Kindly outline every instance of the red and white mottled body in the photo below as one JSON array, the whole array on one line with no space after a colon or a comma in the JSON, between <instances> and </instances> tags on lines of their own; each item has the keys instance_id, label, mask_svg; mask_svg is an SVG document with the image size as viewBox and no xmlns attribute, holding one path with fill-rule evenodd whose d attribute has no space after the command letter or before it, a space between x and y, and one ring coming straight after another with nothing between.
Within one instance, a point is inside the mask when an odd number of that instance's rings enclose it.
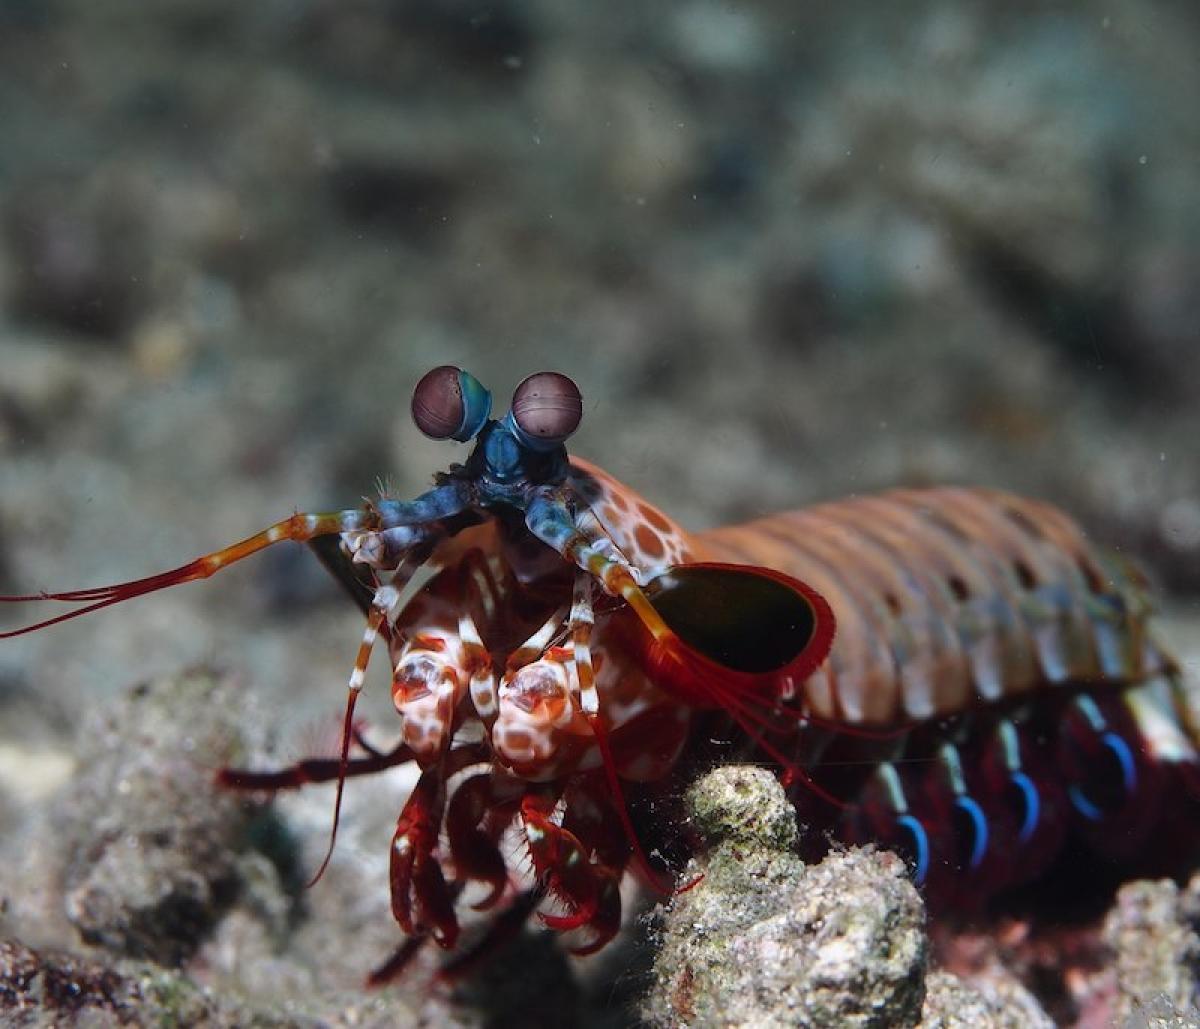
<instances>
[{"instance_id":1,"label":"red and white mottled body","mask_svg":"<svg viewBox=\"0 0 1200 1029\"><path fill-rule=\"evenodd\" d=\"M601 760L581 689L574 641L549 646L552 634L568 619L566 606L554 606L554 596L571 588L560 567L529 568L518 548L504 546L494 524L467 531L454 539L453 562L432 577L395 619L392 636L393 698L403 721L403 738L421 764L437 758L455 734L477 732L487 739L496 762L517 777L534 782L547 782L600 767ZM628 611L621 609L598 614L589 646L596 700L591 701L613 746L619 776L628 781L653 781L666 775L685 743L691 711L648 679L627 645L633 631ZM649 724L656 728L658 745L653 752L639 752L623 742Z\"/></svg>"}]
</instances>

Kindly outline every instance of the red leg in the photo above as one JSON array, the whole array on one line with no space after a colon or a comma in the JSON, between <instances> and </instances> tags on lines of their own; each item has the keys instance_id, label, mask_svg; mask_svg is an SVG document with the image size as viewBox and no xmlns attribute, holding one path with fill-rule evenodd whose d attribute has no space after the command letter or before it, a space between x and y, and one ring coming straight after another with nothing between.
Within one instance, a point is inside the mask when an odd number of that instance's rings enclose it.
<instances>
[{"instance_id":1,"label":"red leg","mask_svg":"<svg viewBox=\"0 0 1200 1029\"><path fill-rule=\"evenodd\" d=\"M477 910L486 910L498 902L509 883L508 870L495 838L478 827L488 813L496 808L500 802L494 793L492 776L485 772L469 778L458 787L449 803L446 821L447 836L458 882L469 879L486 883L490 888L489 895L473 906Z\"/></svg>"},{"instance_id":2,"label":"red leg","mask_svg":"<svg viewBox=\"0 0 1200 1029\"><path fill-rule=\"evenodd\" d=\"M453 982L470 974L507 942L518 934L545 895L543 890L537 888L520 893L491 920L484 935L466 950L447 962L438 973L438 978L444 982Z\"/></svg>"},{"instance_id":3,"label":"red leg","mask_svg":"<svg viewBox=\"0 0 1200 1029\"><path fill-rule=\"evenodd\" d=\"M562 931L587 927L595 934L590 942L572 950L578 954L591 953L605 945L619 929L621 905L618 887L621 872L589 860L590 849L573 833L555 824L550 817L554 804L544 796L529 794L522 800L521 814L535 869L547 890L572 912L567 915L541 915L543 922L551 928Z\"/></svg>"},{"instance_id":4,"label":"red leg","mask_svg":"<svg viewBox=\"0 0 1200 1029\"><path fill-rule=\"evenodd\" d=\"M400 977L427 940L425 935L406 938L388 959L369 974L365 983L368 988L379 988L389 984Z\"/></svg>"},{"instance_id":5,"label":"red leg","mask_svg":"<svg viewBox=\"0 0 1200 1029\"><path fill-rule=\"evenodd\" d=\"M454 909L456 890L452 891L446 882L436 854L436 849L445 803L443 769L436 765L423 771L400 816L392 844L390 863L390 884L393 916L404 931L411 935L430 933L443 948L452 948L458 937L459 928Z\"/></svg>"},{"instance_id":6,"label":"red leg","mask_svg":"<svg viewBox=\"0 0 1200 1029\"><path fill-rule=\"evenodd\" d=\"M501 947L516 935L527 922L530 915L544 898L544 892L540 888L521 892L491 920L483 936L466 949L456 955L439 970L437 977L442 982L453 983L469 975ZM390 958L372 972L367 979L367 987L374 988L385 986L399 978L428 939L425 934L405 939Z\"/></svg>"},{"instance_id":7,"label":"red leg","mask_svg":"<svg viewBox=\"0 0 1200 1029\"><path fill-rule=\"evenodd\" d=\"M338 778L341 767L340 758L309 758L275 771L255 771L232 768L220 768L216 774L216 782L220 787L252 791L273 791L299 788L305 785L333 781ZM386 754L368 746L356 734L356 742L368 752L368 756L349 759L345 773L348 778L373 774L404 763L412 759L412 754L402 742Z\"/></svg>"}]
</instances>

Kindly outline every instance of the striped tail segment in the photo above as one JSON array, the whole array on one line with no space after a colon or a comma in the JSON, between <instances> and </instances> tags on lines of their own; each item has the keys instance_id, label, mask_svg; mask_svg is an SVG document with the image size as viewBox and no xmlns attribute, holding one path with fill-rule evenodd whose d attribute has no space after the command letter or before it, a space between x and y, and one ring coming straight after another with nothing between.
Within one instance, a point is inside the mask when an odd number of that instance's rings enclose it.
<instances>
[{"instance_id":1,"label":"striped tail segment","mask_svg":"<svg viewBox=\"0 0 1200 1029\"><path fill-rule=\"evenodd\" d=\"M907 851L933 902L978 903L999 889L1039 874L1060 852L1070 833L1117 858L1135 856L1170 804L1194 803L1191 784L1200 781L1196 714L1177 665L1157 646L1147 626L1150 610L1145 581L1136 570L1092 545L1073 521L1049 504L990 490L936 487L849 499L701 534L692 541L701 558L765 565L808 582L828 599L839 628L829 659L807 679L794 702L800 712L846 726L846 732L798 740L815 779L854 803L842 819L842 832L852 840L875 839ZM907 732L869 739L855 729L907 728Z\"/></svg>"}]
</instances>

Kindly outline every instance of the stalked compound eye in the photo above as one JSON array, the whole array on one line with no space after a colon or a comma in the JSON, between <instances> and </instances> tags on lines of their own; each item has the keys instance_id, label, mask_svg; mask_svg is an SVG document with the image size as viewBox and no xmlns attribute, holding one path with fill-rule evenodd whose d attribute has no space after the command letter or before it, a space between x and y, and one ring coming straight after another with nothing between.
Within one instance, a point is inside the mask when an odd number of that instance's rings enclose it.
<instances>
[{"instance_id":1,"label":"stalked compound eye","mask_svg":"<svg viewBox=\"0 0 1200 1029\"><path fill-rule=\"evenodd\" d=\"M560 445L576 431L582 418L582 397L577 386L569 377L556 372L541 372L528 376L514 391L511 408L511 422L522 444L534 450L549 451Z\"/></svg>"},{"instance_id":2,"label":"stalked compound eye","mask_svg":"<svg viewBox=\"0 0 1200 1029\"><path fill-rule=\"evenodd\" d=\"M473 439L487 421L491 410L491 394L469 373L453 365L435 367L421 379L415 388L412 401L412 417L418 429L429 438L437 440L450 439L463 442Z\"/></svg>"}]
</instances>

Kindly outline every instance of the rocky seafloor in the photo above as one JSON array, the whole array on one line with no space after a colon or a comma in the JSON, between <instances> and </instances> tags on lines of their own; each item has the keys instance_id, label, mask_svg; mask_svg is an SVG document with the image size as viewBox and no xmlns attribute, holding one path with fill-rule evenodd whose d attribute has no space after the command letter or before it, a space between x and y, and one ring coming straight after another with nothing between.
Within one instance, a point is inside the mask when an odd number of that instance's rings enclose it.
<instances>
[{"instance_id":1,"label":"rocky seafloor","mask_svg":"<svg viewBox=\"0 0 1200 1029\"><path fill-rule=\"evenodd\" d=\"M1119 889L1108 912L1067 926L1040 925L1035 915L929 927L923 902L900 856L871 848L836 849L816 865L797 857L797 813L769 769L736 765L715 769L694 782L685 796L686 818L699 846L674 898L654 905L636 895L624 936L598 959L569 959L549 933L532 930L491 954L478 973L449 981L438 977L439 957L428 946L393 985L367 990L362 979L397 946L386 905L384 846L402 784L355 782L338 851L323 881L306 890L299 855L319 852L327 795L247 799L213 787L213 765L247 761L256 749L238 714L239 682L208 670L195 670L133 688L108 708L86 715L70 780L20 829L10 819L0 857L5 869L0 948L0 1018L5 1025L238 1026L543 1025L963 1027L1200 1025L1200 874L1182 887L1169 880L1129 882Z\"/></svg>"},{"instance_id":2,"label":"rocky seafloor","mask_svg":"<svg viewBox=\"0 0 1200 1029\"><path fill-rule=\"evenodd\" d=\"M695 529L897 483L976 482L1041 495L1073 511L1097 538L1139 558L1158 585L1162 629L1195 682L1200 672L1200 133L1185 97L1200 95L1200 25L1193 4L1175 2L841 4L817 12L782 3L355 3L0 1L0 594L93 585L166 569L290 514L352 505L380 479L407 496L462 452L421 439L407 420L410 387L433 364L462 363L504 399L521 376L544 367L570 372L585 392L585 422L572 445ZM0 644L0 931L0 1019L45 1023L410 1024L453 1017L467 1024L705 1020L713 990L750 1025L766 1009L794 1025L806 976L705 979L711 956L687 952L671 920L711 895L686 893L661 924L632 921L627 940L591 961L573 961L536 933L464 987L430 986L432 955L400 986L368 994L361 979L398 941L387 907L386 845L407 784L399 774L353 784L335 860L317 888L301 889L324 850L331 800L324 788L251 807L210 790L211 769L233 759L286 761L327 746L362 622L308 554L280 547L219 577ZM798 907L760 925L752 889L711 932L726 946L813 962L837 924L825 1012L843 1018L838 982L894 989L882 1012L935 1025L1050 1016L1061 1022L1185 1020L1193 995L1195 885L1129 883L1086 924L1051 933L1012 918L952 933L922 917L895 861L854 853L807 871L753 845L747 861L805 886ZM863 920L820 908L836 869L897 905ZM854 966L850 939L895 946L890 979ZM371 680L365 712L382 735L393 724L382 677ZM37 616L26 607L0 611L0 629Z\"/></svg>"}]
</instances>

